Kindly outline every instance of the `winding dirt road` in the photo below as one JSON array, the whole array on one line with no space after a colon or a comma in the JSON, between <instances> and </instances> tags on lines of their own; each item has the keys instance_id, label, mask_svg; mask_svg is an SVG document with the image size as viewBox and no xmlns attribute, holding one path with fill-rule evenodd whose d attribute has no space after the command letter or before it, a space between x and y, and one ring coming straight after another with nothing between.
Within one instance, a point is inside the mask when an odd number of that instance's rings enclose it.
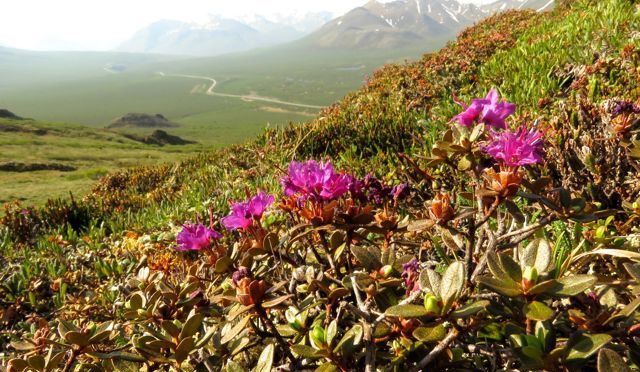
<instances>
[{"instance_id":1,"label":"winding dirt road","mask_svg":"<svg viewBox=\"0 0 640 372\"><path fill-rule=\"evenodd\" d=\"M205 76L182 74L169 74L162 72L157 72L157 74L163 77L179 77L192 79L205 80L210 82L211 84L205 93L206 95L241 99L245 101L258 101L278 104L299 107L317 109L321 109L325 107L323 106L312 105L285 101L275 98L259 96L254 94L246 95L229 94L216 92L214 90L218 82L213 78Z\"/></svg>"}]
</instances>

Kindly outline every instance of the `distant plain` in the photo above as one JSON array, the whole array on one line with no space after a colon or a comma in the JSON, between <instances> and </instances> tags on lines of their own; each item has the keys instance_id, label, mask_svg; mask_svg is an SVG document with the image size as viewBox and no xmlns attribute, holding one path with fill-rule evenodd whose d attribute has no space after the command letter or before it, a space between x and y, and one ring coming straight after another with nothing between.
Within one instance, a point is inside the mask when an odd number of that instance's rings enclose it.
<instances>
[{"instance_id":1,"label":"distant plain","mask_svg":"<svg viewBox=\"0 0 640 372\"><path fill-rule=\"evenodd\" d=\"M18 199L27 204L41 204L49 198L68 196L70 192L78 196L85 194L96 179L110 171L138 165L150 165L179 159L193 153L249 140L269 126L280 126L312 120L320 110L314 107L307 107L239 98L207 95L211 80L187 78L176 75L193 75L216 79L215 92L233 95L266 97L281 101L311 106L328 106L364 83L374 70L385 64L418 58L425 50L434 50L444 44L444 40L427 45L423 44L401 49L359 51L318 49L295 43L285 46L215 57L193 58L171 56L101 52L32 52L0 48L0 106L30 120L15 121L1 118L0 123L37 128L49 128L46 135L37 135L29 131L3 132L0 138L0 164L9 162L65 164L78 169L70 172L51 171L13 172L0 171L0 203ZM115 118L130 112L154 114L159 113L180 125L166 131L198 144L162 147L144 144L125 138L122 134L148 135L153 128L103 129Z\"/></svg>"}]
</instances>

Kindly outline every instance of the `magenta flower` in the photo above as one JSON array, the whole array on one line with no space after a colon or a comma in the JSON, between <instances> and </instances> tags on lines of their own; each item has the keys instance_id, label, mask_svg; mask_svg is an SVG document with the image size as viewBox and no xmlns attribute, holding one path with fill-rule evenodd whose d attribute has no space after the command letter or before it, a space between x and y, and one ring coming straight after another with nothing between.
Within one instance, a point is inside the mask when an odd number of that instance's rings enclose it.
<instances>
[{"instance_id":1,"label":"magenta flower","mask_svg":"<svg viewBox=\"0 0 640 372\"><path fill-rule=\"evenodd\" d=\"M200 223L193 224L189 223L185 223L182 230L178 235L176 239L177 245L176 250L180 251L199 250L207 248L211 245L211 241L219 239L223 236L216 231L207 227Z\"/></svg>"},{"instance_id":2,"label":"magenta flower","mask_svg":"<svg viewBox=\"0 0 640 372\"><path fill-rule=\"evenodd\" d=\"M464 110L463 112L455 116L452 120L457 121L460 125L465 127L469 127L478 122L481 115L483 111L485 105L488 104L488 101L484 99L473 99L471 104L468 106L461 102L457 102Z\"/></svg>"},{"instance_id":3,"label":"magenta flower","mask_svg":"<svg viewBox=\"0 0 640 372\"><path fill-rule=\"evenodd\" d=\"M275 201L274 196L265 193L261 191L255 196L244 202L233 203L231 207L231 213L226 217L221 220L222 224L229 230L246 229L252 225L254 221L259 221L267 208Z\"/></svg>"},{"instance_id":4,"label":"magenta flower","mask_svg":"<svg viewBox=\"0 0 640 372\"><path fill-rule=\"evenodd\" d=\"M289 166L287 175L280 180L286 196L291 196L298 195L301 199L330 200L337 199L349 191L353 178L346 174L336 173L330 162L317 162L313 160L303 162L299 162L293 161Z\"/></svg>"},{"instance_id":5,"label":"magenta flower","mask_svg":"<svg viewBox=\"0 0 640 372\"><path fill-rule=\"evenodd\" d=\"M420 289L419 284L419 275L420 265L417 259L413 258L413 259L403 265L403 271L401 276L404 280L404 282L406 289L406 294L408 295L415 291Z\"/></svg>"},{"instance_id":6,"label":"magenta flower","mask_svg":"<svg viewBox=\"0 0 640 372\"><path fill-rule=\"evenodd\" d=\"M511 167L515 167L539 163L543 161L543 137L542 133L534 129L529 129L522 127L515 132L507 130L499 133L493 132L491 142L482 149L501 164Z\"/></svg>"},{"instance_id":7,"label":"magenta flower","mask_svg":"<svg viewBox=\"0 0 640 372\"><path fill-rule=\"evenodd\" d=\"M505 101L500 101L500 95L494 87L487 95L484 99L473 99L470 105L468 106L461 102L457 101L458 104L463 107L464 111L451 120L457 121L461 126L468 127L477 122L483 123L497 129L506 129L505 119L515 113L516 105Z\"/></svg>"}]
</instances>

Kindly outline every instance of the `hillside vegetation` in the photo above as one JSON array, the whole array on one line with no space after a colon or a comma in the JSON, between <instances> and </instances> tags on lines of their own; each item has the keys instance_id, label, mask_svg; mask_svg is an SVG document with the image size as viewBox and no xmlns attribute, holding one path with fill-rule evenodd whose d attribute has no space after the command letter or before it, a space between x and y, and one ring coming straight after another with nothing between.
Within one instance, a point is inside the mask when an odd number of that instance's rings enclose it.
<instances>
[{"instance_id":1,"label":"hillside vegetation","mask_svg":"<svg viewBox=\"0 0 640 372\"><path fill-rule=\"evenodd\" d=\"M159 166L133 168L104 176L84 198L51 200L41 209L7 204L0 234L0 349L10 370L177 370L242 371L246 370L395 371L434 369L453 370L628 370L640 366L637 288L640 275L638 232L640 212L637 133L640 117L640 5L632 0L599 1L577 0L560 3L552 12L507 11L463 31L456 41L416 62L388 65L378 71L359 89L325 110L311 122L266 131L254 141Z\"/></svg>"},{"instance_id":2,"label":"hillside vegetation","mask_svg":"<svg viewBox=\"0 0 640 372\"><path fill-rule=\"evenodd\" d=\"M188 156L203 148L199 145L192 145L161 149L157 147L141 143L145 136L139 136L138 140L129 138L117 132L57 123L47 123L27 119L21 120L0 118L0 145L3 149L0 153L0 204L19 199L28 205L42 205L49 199L66 198L71 194L79 198L89 192L98 179L112 171L124 168L174 161Z\"/></svg>"}]
</instances>

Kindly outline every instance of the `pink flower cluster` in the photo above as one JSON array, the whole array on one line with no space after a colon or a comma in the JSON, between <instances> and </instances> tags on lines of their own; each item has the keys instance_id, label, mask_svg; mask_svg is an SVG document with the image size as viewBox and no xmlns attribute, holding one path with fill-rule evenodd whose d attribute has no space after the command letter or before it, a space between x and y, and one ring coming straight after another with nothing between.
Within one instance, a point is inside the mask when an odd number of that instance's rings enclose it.
<instances>
[{"instance_id":1,"label":"pink flower cluster","mask_svg":"<svg viewBox=\"0 0 640 372\"><path fill-rule=\"evenodd\" d=\"M346 174L336 172L330 162L317 162L313 160L303 162L292 161L288 168L288 174L280 180L285 196L297 196L303 200L327 201L336 199L342 196L349 191L353 178Z\"/></svg>"},{"instance_id":2,"label":"pink flower cluster","mask_svg":"<svg viewBox=\"0 0 640 372\"><path fill-rule=\"evenodd\" d=\"M473 99L469 106L461 102L456 102L465 110L452 119L456 121L462 126L469 127L476 123L483 123L497 129L506 129L506 118L515 113L516 105L500 99L499 93L494 87L487 95L484 99L480 98Z\"/></svg>"},{"instance_id":3,"label":"pink flower cluster","mask_svg":"<svg viewBox=\"0 0 640 372\"><path fill-rule=\"evenodd\" d=\"M389 199L396 203L408 193L408 187L405 183L394 187L386 186L369 174L363 181L348 174L336 172L330 162L318 162L314 160L309 160L305 162L291 162L286 176L280 180L285 196L294 197L297 203L308 201L321 204L338 199L348 193L354 198L363 201L379 204ZM221 219L221 224L228 230L240 230L251 235L259 231L259 223L265 211L275 200L274 196L261 191L256 195L242 202L232 203L230 214ZM198 250L209 247L212 240L216 240L222 237L220 233L199 223L195 224L185 224L177 237L177 250L183 251L192 250Z\"/></svg>"},{"instance_id":4,"label":"pink flower cluster","mask_svg":"<svg viewBox=\"0 0 640 372\"><path fill-rule=\"evenodd\" d=\"M534 129L528 129L524 127L520 127L517 131L513 132L508 130L501 132L493 132L491 141L482 149L488 154L496 160L509 167L516 167L535 164L543 161L543 134Z\"/></svg>"},{"instance_id":5,"label":"pink flower cluster","mask_svg":"<svg viewBox=\"0 0 640 372\"><path fill-rule=\"evenodd\" d=\"M495 88L490 90L486 97L473 99L469 106L461 102L456 102L463 107L464 111L451 119L458 122L461 126L468 127L476 123L483 123L498 131L492 131L490 141L483 147L484 151L503 166L516 167L530 165L542 162L543 158L543 134L535 129L528 129L523 126L514 132L508 129L505 119L515 113L516 105L500 99L498 92Z\"/></svg>"},{"instance_id":6,"label":"pink flower cluster","mask_svg":"<svg viewBox=\"0 0 640 372\"><path fill-rule=\"evenodd\" d=\"M255 221L259 221L267 208L274 202L274 196L260 191L257 195L244 202L240 202L232 204L231 209L231 213L221 221L223 226L229 230L246 229L252 225Z\"/></svg>"},{"instance_id":7,"label":"pink flower cluster","mask_svg":"<svg viewBox=\"0 0 640 372\"><path fill-rule=\"evenodd\" d=\"M197 224L185 223L182 230L177 237L177 245L176 249L179 251L184 251L199 250L210 247L212 240L220 239L222 235L213 229L209 228L198 222Z\"/></svg>"}]
</instances>

